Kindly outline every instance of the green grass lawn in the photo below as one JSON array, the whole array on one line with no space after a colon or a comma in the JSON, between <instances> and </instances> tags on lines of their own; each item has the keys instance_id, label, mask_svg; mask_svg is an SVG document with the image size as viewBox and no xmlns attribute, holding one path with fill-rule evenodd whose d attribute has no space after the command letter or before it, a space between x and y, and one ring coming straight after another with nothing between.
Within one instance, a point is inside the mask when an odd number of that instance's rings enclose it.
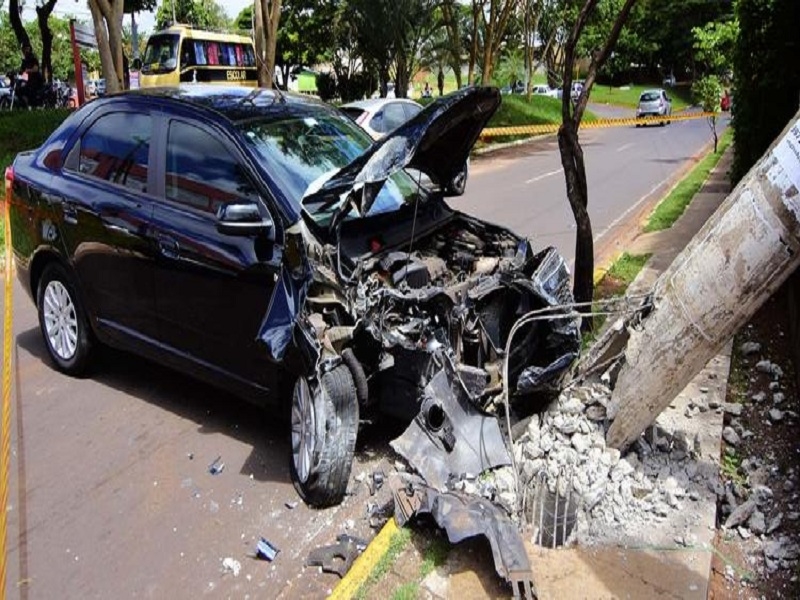
<instances>
[{"instance_id":1,"label":"green grass lawn","mask_svg":"<svg viewBox=\"0 0 800 600\"><path fill-rule=\"evenodd\" d=\"M685 209L708 177L710 172L720 159L732 141L732 129L728 128L720 138L717 153L711 152L698 163L687 176L682 179L662 201L651 214L644 228L645 232L659 231L669 228L683 213Z\"/></svg>"},{"instance_id":2,"label":"green grass lawn","mask_svg":"<svg viewBox=\"0 0 800 600\"><path fill-rule=\"evenodd\" d=\"M0 173L4 174L6 167L10 165L18 152L38 148L66 117L70 112L64 108L58 110L8 111L0 112ZM0 256L3 252L4 236L3 215L0 215ZM2 194L5 193L5 181L3 180Z\"/></svg>"},{"instance_id":3,"label":"green grass lawn","mask_svg":"<svg viewBox=\"0 0 800 600\"><path fill-rule=\"evenodd\" d=\"M615 105L634 108L638 105L639 98L642 92L648 89L663 87L659 84L635 85L617 87L595 84L592 89L590 96L590 102ZM667 89L667 93L672 99L672 106L673 112L687 108L693 104L689 87L683 85Z\"/></svg>"}]
</instances>

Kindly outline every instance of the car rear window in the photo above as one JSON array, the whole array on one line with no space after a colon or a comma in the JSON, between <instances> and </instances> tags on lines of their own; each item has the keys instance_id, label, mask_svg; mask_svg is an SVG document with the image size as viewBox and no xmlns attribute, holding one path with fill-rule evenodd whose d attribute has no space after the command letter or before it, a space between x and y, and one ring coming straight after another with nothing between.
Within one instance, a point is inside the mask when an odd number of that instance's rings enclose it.
<instances>
[{"instance_id":1,"label":"car rear window","mask_svg":"<svg viewBox=\"0 0 800 600\"><path fill-rule=\"evenodd\" d=\"M656 101L660 98L660 94L656 92L644 92L640 98L640 102L651 102Z\"/></svg>"},{"instance_id":2,"label":"car rear window","mask_svg":"<svg viewBox=\"0 0 800 600\"><path fill-rule=\"evenodd\" d=\"M362 115L366 112L365 110L357 107L344 107L340 109L351 118L355 121Z\"/></svg>"}]
</instances>

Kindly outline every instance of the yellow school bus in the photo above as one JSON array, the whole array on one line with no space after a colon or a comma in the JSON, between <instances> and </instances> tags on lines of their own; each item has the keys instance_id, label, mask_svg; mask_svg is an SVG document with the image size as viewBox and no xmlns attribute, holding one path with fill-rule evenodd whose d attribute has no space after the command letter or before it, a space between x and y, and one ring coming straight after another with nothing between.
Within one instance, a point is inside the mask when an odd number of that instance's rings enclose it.
<instances>
[{"instance_id":1,"label":"yellow school bus","mask_svg":"<svg viewBox=\"0 0 800 600\"><path fill-rule=\"evenodd\" d=\"M141 66L140 87L171 86L189 82L231 84L255 87L257 83L256 57L252 40L245 36L200 30L184 25L176 25L150 35Z\"/></svg>"}]
</instances>

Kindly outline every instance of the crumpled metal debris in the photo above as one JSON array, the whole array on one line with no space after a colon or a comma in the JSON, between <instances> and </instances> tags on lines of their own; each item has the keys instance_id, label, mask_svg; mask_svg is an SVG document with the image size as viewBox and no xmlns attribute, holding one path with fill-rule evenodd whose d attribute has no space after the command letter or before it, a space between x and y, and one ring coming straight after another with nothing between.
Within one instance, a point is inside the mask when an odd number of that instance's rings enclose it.
<instances>
[{"instance_id":1,"label":"crumpled metal debris","mask_svg":"<svg viewBox=\"0 0 800 600\"><path fill-rule=\"evenodd\" d=\"M491 546L496 571L501 577L511 583L515 597L534 598L533 573L519 528L499 506L483 498L452 492L441 493L425 483L420 477L406 474L396 474L389 481L395 497L395 519L401 527L413 516L428 514L446 531L450 542L455 543L480 535L485 536Z\"/></svg>"},{"instance_id":2,"label":"crumpled metal debris","mask_svg":"<svg viewBox=\"0 0 800 600\"><path fill-rule=\"evenodd\" d=\"M470 404L466 391L447 360L444 367L434 376L426 387L419 413L402 435L390 443L393 449L405 458L422 476L429 485L441 491L445 491L452 474L470 473L478 474L487 469L511 464L511 459L502 436L497 418L483 414Z\"/></svg>"},{"instance_id":3,"label":"crumpled metal debris","mask_svg":"<svg viewBox=\"0 0 800 600\"><path fill-rule=\"evenodd\" d=\"M345 534L340 534L337 538L337 543L312 550L306 561L306 566L319 566L325 572L338 574L341 579L348 572L356 558L365 550L367 544L365 540Z\"/></svg>"},{"instance_id":4,"label":"crumpled metal debris","mask_svg":"<svg viewBox=\"0 0 800 600\"><path fill-rule=\"evenodd\" d=\"M261 537L256 546L256 557L271 562L276 557L280 550L265 538Z\"/></svg>"}]
</instances>

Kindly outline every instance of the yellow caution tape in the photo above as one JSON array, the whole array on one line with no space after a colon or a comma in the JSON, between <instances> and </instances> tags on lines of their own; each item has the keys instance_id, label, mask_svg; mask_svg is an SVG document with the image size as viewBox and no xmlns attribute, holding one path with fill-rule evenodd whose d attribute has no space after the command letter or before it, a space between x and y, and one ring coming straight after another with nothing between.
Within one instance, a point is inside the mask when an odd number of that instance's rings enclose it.
<instances>
[{"instance_id":1,"label":"yellow caution tape","mask_svg":"<svg viewBox=\"0 0 800 600\"><path fill-rule=\"evenodd\" d=\"M2 417L0 432L0 600L5 600L6 584L6 553L7 531L7 513L8 499L11 429L11 406L10 397L12 382L11 356L12 352L12 295L13 289L11 272L12 268L12 261L10 217L11 183L6 181L4 216L5 250L4 261L4 320L2 374Z\"/></svg>"},{"instance_id":2,"label":"yellow caution tape","mask_svg":"<svg viewBox=\"0 0 800 600\"><path fill-rule=\"evenodd\" d=\"M684 121L708 118L716 114L701 112L699 113L689 113L669 116L634 118L602 119L594 121L585 121L581 123L580 129L590 129L653 124L659 124L665 122ZM493 127L482 129L481 138L522 135L539 135L555 133L560 129L560 123L553 124L531 125L523 126Z\"/></svg>"}]
</instances>

